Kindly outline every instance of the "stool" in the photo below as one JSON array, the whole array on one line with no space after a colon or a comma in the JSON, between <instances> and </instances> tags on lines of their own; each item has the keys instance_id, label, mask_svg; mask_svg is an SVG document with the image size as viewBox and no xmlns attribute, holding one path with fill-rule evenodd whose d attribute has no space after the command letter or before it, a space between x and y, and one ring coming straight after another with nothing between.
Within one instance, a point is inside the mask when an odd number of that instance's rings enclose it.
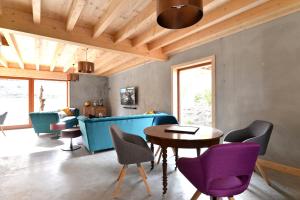
<instances>
[{"instance_id":1,"label":"stool","mask_svg":"<svg viewBox=\"0 0 300 200\"><path fill-rule=\"evenodd\" d=\"M65 129L61 131L61 137L64 138L70 138L70 146L62 148L63 151L73 151L78 149L81 148L79 145L73 145L72 140L74 138L81 136L81 133L80 128L74 127L76 128Z\"/></svg>"},{"instance_id":2,"label":"stool","mask_svg":"<svg viewBox=\"0 0 300 200\"><path fill-rule=\"evenodd\" d=\"M52 131L60 131L66 129L66 123L64 122L59 122L57 123L51 123L50 126L50 130ZM55 137L51 137L51 139L58 139L59 137L59 133L57 132L57 135Z\"/></svg>"}]
</instances>

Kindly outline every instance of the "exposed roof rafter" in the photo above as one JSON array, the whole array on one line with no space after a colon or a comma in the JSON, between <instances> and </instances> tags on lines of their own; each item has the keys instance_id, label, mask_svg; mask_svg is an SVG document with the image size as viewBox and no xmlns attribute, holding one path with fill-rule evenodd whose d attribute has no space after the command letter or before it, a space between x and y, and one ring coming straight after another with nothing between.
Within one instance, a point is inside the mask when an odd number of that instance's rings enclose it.
<instances>
[{"instance_id":1,"label":"exposed roof rafter","mask_svg":"<svg viewBox=\"0 0 300 200\"><path fill-rule=\"evenodd\" d=\"M68 31L72 31L74 28L79 18L81 13L87 2L87 0L73 0L68 16L66 28Z\"/></svg>"},{"instance_id":2,"label":"exposed roof rafter","mask_svg":"<svg viewBox=\"0 0 300 200\"><path fill-rule=\"evenodd\" d=\"M33 22L37 24L40 24L41 20L41 1L43 0L32 0L32 10L33 18Z\"/></svg>"}]
</instances>

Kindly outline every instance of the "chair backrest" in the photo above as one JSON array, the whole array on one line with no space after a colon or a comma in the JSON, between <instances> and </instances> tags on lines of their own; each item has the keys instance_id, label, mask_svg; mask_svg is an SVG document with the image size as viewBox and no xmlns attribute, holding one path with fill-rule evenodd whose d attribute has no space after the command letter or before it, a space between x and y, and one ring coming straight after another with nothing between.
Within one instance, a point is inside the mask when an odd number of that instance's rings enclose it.
<instances>
[{"instance_id":1,"label":"chair backrest","mask_svg":"<svg viewBox=\"0 0 300 200\"><path fill-rule=\"evenodd\" d=\"M0 115L0 125L3 125L7 115L7 112L4 112L4 113Z\"/></svg>"},{"instance_id":2,"label":"chair backrest","mask_svg":"<svg viewBox=\"0 0 300 200\"><path fill-rule=\"evenodd\" d=\"M112 139L117 155L119 163L123 164L127 160L128 154L130 154L126 148L125 143L127 142L124 140L124 136L123 133L116 125L112 125L110 128L110 132L112 137Z\"/></svg>"},{"instance_id":3,"label":"chair backrest","mask_svg":"<svg viewBox=\"0 0 300 200\"><path fill-rule=\"evenodd\" d=\"M233 143L229 144L224 144L216 145L210 148L202 155L198 158L200 161L203 168L203 173L205 174L204 183L208 189L211 182L216 179L221 178L233 176L240 178L242 182L248 186L259 152L259 145L255 143Z\"/></svg>"},{"instance_id":4,"label":"chair backrest","mask_svg":"<svg viewBox=\"0 0 300 200\"><path fill-rule=\"evenodd\" d=\"M248 139L244 142L254 142L260 144L260 155L264 155L266 151L273 128L273 124L269 122L260 120L257 120L253 122L246 128L248 129L250 134L253 138Z\"/></svg>"},{"instance_id":5,"label":"chair backrest","mask_svg":"<svg viewBox=\"0 0 300 200\"><path fill-rule=\"evenodd\" d=\"M253 137L254 136L259 136L267 134L271 134L273 128L273 124L269 122L261 120L256 120L250 124L247 128L248 129L249 129Z\"/></svg>"},{"instance_id":6,"label":"chair backrest","mask_svg":"<svg viewBox=\"0 0 300 200\"><path fill-rule=\"evenodd\" d=\"M162 116L158 116L154 117L152 124L152 126L160 125L169 124L178 124L178 122L176 118L174 116L170 115L166 115Z\"/></svg>"}]
</instances>

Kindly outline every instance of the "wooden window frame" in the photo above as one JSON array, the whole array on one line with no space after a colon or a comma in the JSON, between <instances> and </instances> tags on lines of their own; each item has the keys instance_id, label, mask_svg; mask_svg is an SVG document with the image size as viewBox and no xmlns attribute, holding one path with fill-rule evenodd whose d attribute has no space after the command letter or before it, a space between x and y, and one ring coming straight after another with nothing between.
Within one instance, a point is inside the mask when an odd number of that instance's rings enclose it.
<instances>
[{"instance_id":1,"label":"wooden window frame","mask_svg":"<svg viewBox=\"0 0 300 200\"><path fill-rule=\"evenodd\" d=\"M67 92L67 100L66 104L69 108L70 102L70 81L66 80L48 79L29 78L15 77L4 76L0 76L1 79L11 79L24 80L28 80L28 91L29 89L28 96L29 103L28 108L29 113L32 112L34 112L34 81L37 80L57 81L62 81L66 82ZM13 125L3 126L3 129L6 130L21 129L28 128L32 128L32 124L30 119L29 118L28 124Z\"/></svg>"},{"instance_id":2,"label":"wooden window frame","mask_svg":"<svg viewBox=\"0 0 300 200\"><path fill-rule=\"evenodd\" d=\"M172 114L177 117L178 121L180 121L180 95L179 97L180 91L180 82L179 75L180 71L186 70L211 64L212 86L212 127L216 127L216 76L215 59L215 55L213 55L204 58L172 66Z\"/></svg>"}]
</instances>

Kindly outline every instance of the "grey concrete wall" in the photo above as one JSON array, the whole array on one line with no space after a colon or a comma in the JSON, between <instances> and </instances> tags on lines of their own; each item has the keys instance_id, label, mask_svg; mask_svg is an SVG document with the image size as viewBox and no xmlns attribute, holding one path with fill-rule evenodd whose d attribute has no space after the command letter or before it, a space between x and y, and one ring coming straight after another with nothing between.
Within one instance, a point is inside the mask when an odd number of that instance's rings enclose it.
<instances>
[{"instance_id":1,"label":"grey concrete wall","mask_svg":"<svg viewBox=\"0 0 300 200\"><path fill-rule=\"evenodd\" d=\"M99 100L101 98L105 99L104 100L104 104L105 106L109 106L108 95L108 78L106 77L102 77L86 74L80 74L79 77L79 81L71 81L70 84L70 106L73 107L79 108L81 112L85 101L89 100L91 101L95 100Z\"/></svg>"},{"instance_id":2,"label":"grey concrete wall","mask_svg":"<svg viewBox=\"0 0 300 200\"><path fill-rule=\"evenodd\" d=\"M171 111L171 66L177 64L202 58L212 55L216 55L216 115L217 127L225 132L234 129L242 128L256 119L261 119L273 122L275 126L267 154L268 159L294 166L300 167L300 77L300 12L293 14L259 26L232 35L178 54L165 63L157 62L141 66L113 76L109 78L110 91L109 95L113 115L122 115L136 113L141 113L152 108L156 110ZM120 107L119 88L128 86L138 86L141 100L137 110L127 110Z\"/></svg>"}]
</instances>

